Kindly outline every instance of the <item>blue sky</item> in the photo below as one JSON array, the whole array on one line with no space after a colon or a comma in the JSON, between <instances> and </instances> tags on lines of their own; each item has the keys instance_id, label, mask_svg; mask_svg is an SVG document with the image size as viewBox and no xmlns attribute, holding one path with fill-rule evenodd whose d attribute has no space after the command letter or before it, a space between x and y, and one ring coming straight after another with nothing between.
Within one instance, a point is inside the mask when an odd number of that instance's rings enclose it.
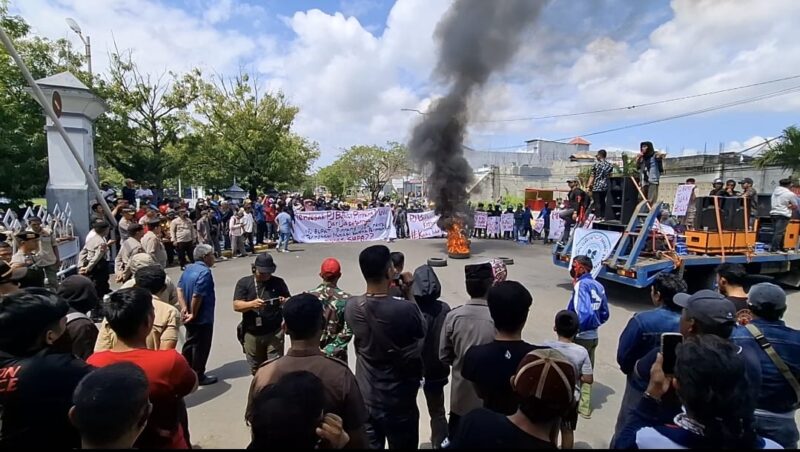
<instances>
[{"instance_id":1,"label":"blue sky","mask_svg":"<svg viewBox=\"0 0 800 452\"><path fill-rule=\"evenodd\" d=\"M12 11L26 18L38 33L53 38L66 37L79 44L63 20L73 16L93 40L95 69L102 72L114 43L130 51L147 72L182 71L198 65L206 74L232 75L242 70L255 74L266 88L282 90L301 110L294 129L319 143L322 154L319 165L330 163L344 146L406 140L418 114L399 111L403 108L424 109L448 88L430 78L439 51L432 31L453 0L247 0L12 0ZM800 51L792 18L800 17L800 1L771 0L767 9L758 0L551 0L525 37L524 44L507 70L494 76L472 103L471 113L476 121L569 113L631 105L734 87L800 74ZM636 149L640 141L649 140L673 156L718 149L721 142L727 150L737 150L778 134L783 128L800 120L800 94L796 93L696 116L587 138L595 148ZM473 124L467 143L477 149L516 147L531 138L555 139L661 118L799 85L800 79L635 110L552 120Z\"/></svg>"}]
</instances>

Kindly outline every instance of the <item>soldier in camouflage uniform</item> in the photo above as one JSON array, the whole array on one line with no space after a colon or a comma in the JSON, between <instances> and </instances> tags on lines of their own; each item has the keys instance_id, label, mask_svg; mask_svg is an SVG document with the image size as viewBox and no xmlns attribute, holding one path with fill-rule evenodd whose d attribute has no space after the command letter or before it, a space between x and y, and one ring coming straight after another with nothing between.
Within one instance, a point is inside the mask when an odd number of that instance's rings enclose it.
<instances>
[{"instance_id":1,"label":"soldier in camouflage uniform","mask_svg":"<svg viewBox=\"0 0 800 452\"><path fill-rule=\"evenodd\" d=\"M349 326L345 323L344 316L345 306L350 295L339 288L337 284L341 276L341 269L340 264L335 258L329 258L322 262L320 277L324 280L319 286L308 292L318 297L323 304L324 313L326 324L320 342L320 348L326 355L347 362L347 347L353 334Z\"/></svg>"}]
</instances>

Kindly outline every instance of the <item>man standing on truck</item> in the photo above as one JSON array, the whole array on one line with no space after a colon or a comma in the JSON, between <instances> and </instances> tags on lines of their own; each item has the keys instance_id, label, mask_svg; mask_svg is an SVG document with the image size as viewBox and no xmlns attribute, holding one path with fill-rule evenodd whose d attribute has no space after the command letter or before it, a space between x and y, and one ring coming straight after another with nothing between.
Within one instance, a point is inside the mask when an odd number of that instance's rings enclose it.
<instances>
[{"instance_id":1,"label":"man standing on truck","mask_svg":"<svg viewBox=\"0 0 800 452\"><path fill-rule=\"evenodd\" d=\"M607 196L609 178L613 171L613 165L606 160L607 154L606 149L600 149L596 156L597 162L592 166L591 173L587 186L592 191L592 195L594 202L594 212L596 221L602 221L606 214L606 194Z\"/></svg>"},{"instance_id":2,"label":"man standing on truck","mask_svg":"<svg viewBox=\"0 0 800 452\"><path fill-rule=\"evenodd\" d=\"M586 193L580 187L577 178L570 178L566 180L570 189L568 196L568 203L567 208L561 211L558 215L565 221L564 231L560 240L562 245L568 241L572 227L582 216L586 208L589 204L589 199Z\"/></svg>"},{"instance_id":3,"label":"man standing on truck","mask_svg":"<svg viewBox=\"0 0 800 452\"><path fill-rule=\"evenodd\" d=\"M663 172L663 165L662 158L656 152L652 142L646 141L640 144L640 152L636 160L637 168L640 174L640 184L644 194L651 206L655 205L658 199L658 193L660 177Z\"/></svg>"},{"instance_id":4,"label":"man standing on truck","mask_svg":"<svg viewBox=\"0 0 800 452\"><path fill-rule=\"evenodd\" d=\"M771 206L770 217L771 215L774 231L770 251L785 254L784 243L784 239L787 227L794 211L798 208L796 195L790 189L792 182L791 178L784 178L779 181L779 185L773 192L771 199Z\"/></svg>"},{"instance_id":5,"label":"man standing on truck","mask_svg":"<svg viewBox=\"0 0 800 452\"><path fill-rule=\"evenodd\" d=\"M758 212L758 194L753 185L753 179L746 177L741 180L740 183L743 189L741 195L745 200L745 204L747 202L749 219L749 225L751 229L754 227Z\"/></svg>"}]
</instances>

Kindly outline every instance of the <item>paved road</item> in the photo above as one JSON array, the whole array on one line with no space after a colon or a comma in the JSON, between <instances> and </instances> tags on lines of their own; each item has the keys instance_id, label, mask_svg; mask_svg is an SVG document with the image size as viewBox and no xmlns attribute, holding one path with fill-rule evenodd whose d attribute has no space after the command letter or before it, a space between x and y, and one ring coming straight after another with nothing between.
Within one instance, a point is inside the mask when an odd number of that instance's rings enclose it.
<instances>
[{"instance_id":1,"label":"paved road","mask_svg":"<svg viewBox=\"0 0 800 452\"><path fill-rule=\"evenodd\" d=\"M209 373L220 378L220 383L202 388L187 398L193 443L203 448L243 448L249 443L249 432L242 419L251 377L240 346L235 338L235 327L241 317L232 310L233 288L240 277L249 275L252 257L218 263L214 268L217 298L216 319L213 346L209 362ZM472 259L462 261L450 261L450 265L436 270L443 287L442 298L452 306L463 304L468 298L464 286L463 264L500 256L513 257L516 264L509 267L509 279L521 281L534 295L534 304L523 332L523 339L535 343L554 338L552 323L555 314L566 307L571 289L570 279L565 269L553 266L550 259L550 248L541 245L527 246L499 240L475 240ZM593 389L594 414L590 420L580 419L576 436L576 448L607 448L612 433L626 380L614 361L619 333L634 312L650 308L648 291L608 284L611 318L601 329ZM290 254L274 253L278 276L285 278L292 294L314 288L319 282L319 265L325 257L335 257L341 261L344 273L340 285L343 289L352 293L362 293L365 287L358 268L358 253L367 245L363 244L295 244ZM390 245L391 250L404 252L406 256L406 270L412 271L429 257L444 257L444 240L400 240ZM420 442L427 442L430 432L424 399L420 391ZM800 326L800 308L791 307L786 320L789 325ZM800 293L790 295L790 303L800 303ZM355 361L354 348L350 346L350 363L353 368ZM180 271L174 268L167 271L177 280Z\"/></svg>"}]
</instances>

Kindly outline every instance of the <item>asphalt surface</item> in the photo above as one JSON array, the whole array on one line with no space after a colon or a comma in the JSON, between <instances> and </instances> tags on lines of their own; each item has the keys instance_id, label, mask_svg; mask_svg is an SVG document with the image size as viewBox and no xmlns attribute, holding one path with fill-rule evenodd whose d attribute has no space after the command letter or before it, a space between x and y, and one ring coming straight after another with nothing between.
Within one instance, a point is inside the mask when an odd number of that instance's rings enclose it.
<instances>
[{"instance_id":1,"label":"asphalt surface","mask_svg":"<svg viewBox=\"0 0 800 452\"><path fill-rule=\"evenodd\" d=\"M236 339L235 328L241 317L231 309L233 291L238 278L249 275L254 256L217 263L213 269L217 298L213 344L207 371L221 380L216 384L204 387L186 398L192 443L202 448L242 448L248 446L250 434L244 420L244 411L251 378L241 347ZM534 343L554 339L553 320L556 313L567 306L571 289L571 281L566 269L552 265L549 247L540 243L530 246L499 240L475 240L472 244L472 258L465 260L449 260L448 266L435 269L443 288L442 299L453 307L463 304L468 298L464 285L464 265L497 257L511 257L516 263L509 267L508 279L520 281L531 291L535 300L522 335L524 340ZM615 362L618 336L633 313L651 308L649 291L608 283L606 287L611 311L609 321L600 328L592 400L594 412L590 420L580 418L575 436L576 448L607 448L613 431L626 379ZM343 271L340 288L351 293L363 293L365 286L358 267L358 253L370 243L318 244L292 244L290 253L273 253L277 268L276 275L285 279L291 292L296 293L312 289L319 284L319 266L326 257L335 257L341 262ZM412 271L431 257L446 257L444 239L400 240L387 245L393 250L406 253L406 271ZM420 443L429 442L430 428L424 397L421 391L417 400L420 410ZM785 319L790 326L800 325L800 307L790 306ZM789 304L800 304L800 294L794 293L789 296ZM353 346L349 348L351 368L356 364ZM180 271L177 267L167 271L177 281ZM445 391L449 402L449 384Z\"/></svg>"}]
</instances>

